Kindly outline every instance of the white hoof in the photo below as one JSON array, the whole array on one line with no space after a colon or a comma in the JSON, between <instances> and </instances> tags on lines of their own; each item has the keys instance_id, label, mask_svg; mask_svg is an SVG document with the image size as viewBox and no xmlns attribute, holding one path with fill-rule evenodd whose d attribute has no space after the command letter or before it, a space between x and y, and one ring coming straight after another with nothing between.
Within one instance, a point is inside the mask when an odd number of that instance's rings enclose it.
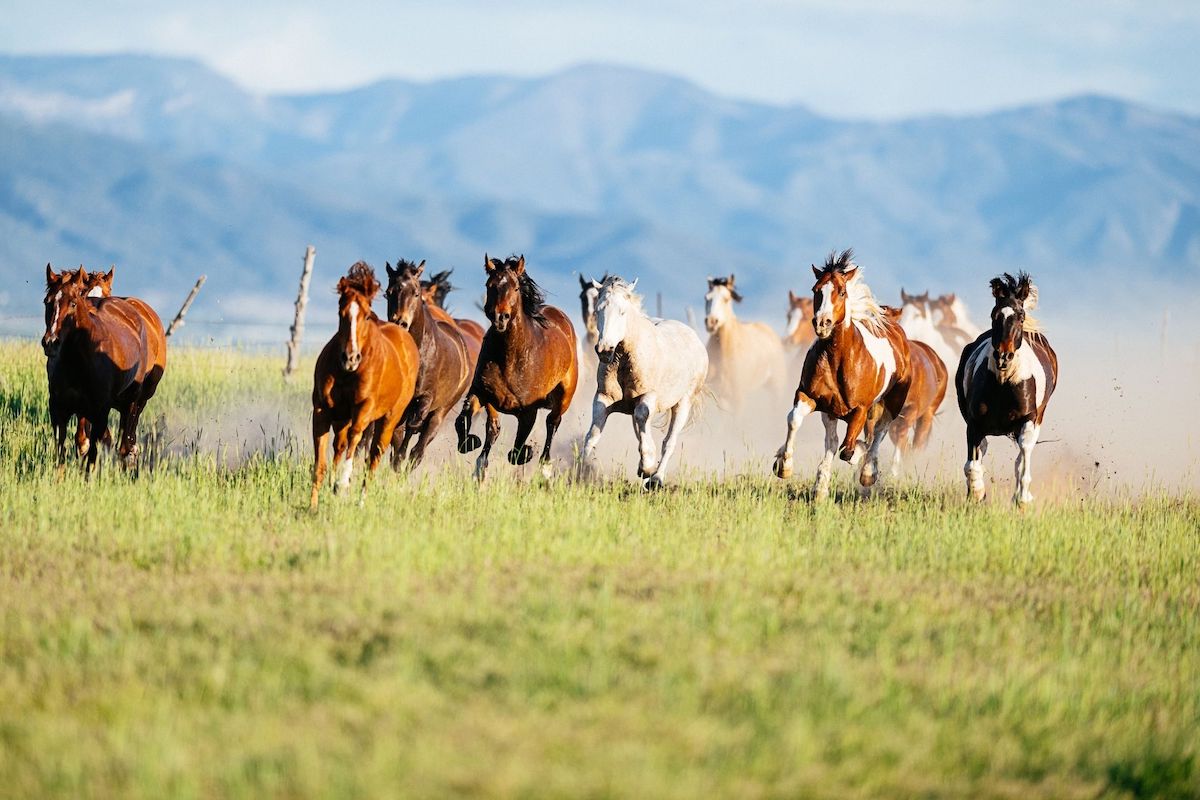
<instances>
[{"instance_id":1,"label":"white hoof","mask_svg":"<svg viewBox=\"0 0 1200 800\"><path fill-rule=\"evenodd\" d=\"M791 477L793 473L793 459L791 455L785 454L785 451L781 449L776 455L773 466L773 471L776 476L781 479L787 479Z\"/></svg>"}]
</instances>

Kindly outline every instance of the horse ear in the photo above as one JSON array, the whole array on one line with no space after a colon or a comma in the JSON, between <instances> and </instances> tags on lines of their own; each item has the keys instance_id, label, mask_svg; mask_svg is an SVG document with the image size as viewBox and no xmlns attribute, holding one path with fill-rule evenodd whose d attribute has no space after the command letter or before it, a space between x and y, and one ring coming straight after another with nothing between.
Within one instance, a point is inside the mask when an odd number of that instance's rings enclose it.
<instances>
[{"instance_id":1,"label":"horse ear","mask_svg":"<svg viewBox=\"0 0 1200 800\"><path fill-rule=\"evenodd\" d=\"M519 258L514 270L516 274L520 275L524 273L525 267L525 259L523 253Z\"/></svg>"},{"instance_id":2,"label":"horse ear","mask_svg":"<svg viewBox=\"0 0 1200 800\"><path fill-rule=\"evenodd\" d=\"M494 272L495 267L491 260L485 251L484 260L485 272L490 273Z\"/></svg>"},{"instance_id":3,"label":"horse ear","mask_svg":"<svg viewBox=\"0 0 1200 800\"><path fill-rule=\"evenodd\" d=\"M997 299L1004 298L1007 294L1007 287L1003 280L997 277L990 281L993 297Z\"/></svg>"},{"instance_id":4,"label":"horse ear","mask_svg":"<svg viewBox=\"0 0 1200 800\"><path fill-rule=\"evenodd\" d=\"M730 273L728 280L728 286L732 289L735 284L735 273Z\"/></svg>"},{"instance_id":5,"label":"horse ear","mask_svg":"<svg viewBox=\"0 0 1200 800\"><path fill-rule=\"evenodd\" d=\"M789 297L789 304L794 305L799 301L799 298L795 295L793 291L789 289L788 293Z\"/></svg>"},{"instance_id":6,"label":"horse ear","mask_svg":"<svg viewBox=\"0 0 1200 800\"><path fill-rule=\"evenodd\" d=\"M423 272L426 263L425 259L423 259L418 265L416 269L416 275L419 277Z\"/></svg>"},{"instance_id":7,"label":"horse ear","mask_svg":"<svg viewBox=\"0 0 1200 800\"><path fill-rule=\"evenodd\" d=\"M842 273L844 279L846 283L850 283L856 279L858 275L858 268L859 267L855 266L850 269Z\"/></svg>"},{"instance_id":8,"label":"horse ear","mask_svg":"<svg viewBox=\"0 0 1200 800\"><path fill-rule=\"evenodd\" d=\"M581 289L585 290L591 286L592 281L584 278L581 272L578 276Z\"/></svg>"},{"instance_id":9,"label":"horse ear","mask_svg":"<svg viewBox=\"0 0 1200 800\"><path fill-rule=\"evenodd\" d=\"M389 262L385 262L385 268L386 272L390 278L395 277L396 273L393 269Z\"/></svg>"},{"instance_id":10,"label":"horse ear","mask_svg":"<svg viewBox=\"0 0 1200 800\"><path fill-rule=\"evenodd\" d=\"M46 276L47 284L53 283L59 279L59 275L55 273L52 267L51 263L48 262L46 266Z\"/></svg>"},{"instance_id":11,"label":"horse ear","mask_svg":"<svg viewBox=\"0 0 1200 800\"><path fill-rule=\"evenodd\" d=\"M956 293L949 293L945 298L946 302L952 304L956 301Z\"/></svg>"},{"instance_id":12,"label":"horse ear","mask_svg":"<svg viewBox=\"0 0 1200 800\"><path fill-rule=\"evenodd\" d=\"M909 302L910 296L901 286L900 292L900 296L903 304L907 304Z\"/></svg>"},{"instance_id":13,"label":"horse ear","mask_svg":"<svg viewBox=\"0 0 1200 800\"><path fill-rule=\"evenodd\" d=\"M819 280L822 276L822 271L813 264L811 264L812 270L815 277Z\"/></svg>"}]
</instances>

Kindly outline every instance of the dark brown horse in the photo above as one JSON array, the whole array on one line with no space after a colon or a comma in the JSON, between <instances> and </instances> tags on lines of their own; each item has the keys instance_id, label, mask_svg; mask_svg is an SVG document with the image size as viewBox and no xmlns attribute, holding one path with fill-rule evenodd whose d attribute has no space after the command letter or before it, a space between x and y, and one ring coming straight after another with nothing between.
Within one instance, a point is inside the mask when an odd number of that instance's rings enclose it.
<instances>
[{"instance_id":1,"label":"dark brown horse","mask_svg":"<svg viewBox=\"0 0 1200 800\"><path fill-rule=\"evenodd\" d=\"M908 341L892 313L878 305L862 278L860 268L852 262L852 250L830 255L823 268L812 267L815 275L813 324L817 339L808 352L787 422L787 437L776 455L774 470L777 477L786 478L792 474L794 441L803 418L813 411L821 411L825 428L825 455L818 468L813 496L820 498L827 495L834 454L847 461L855 460L859 436L864 430L869 444L859 477L862 487L874 486L878 473L878 449L894 418L900 414L908 397L911 367ZM847 422L847 433L839 449L837 431L837 420Z\"/></svg>"},{"instance_id":2,"label":"dark brown horse","mask_svg":"<svg viewBox=\"0 0 1200 800\"><path fill-rule=\"evenodd\" d=\"M367 485L413 398L419 367L419 355L412 336L398 325L380 320L371 309L371 304L380 287L371 267L358 261L338 283L339 305L339 329L321 351L315 366L312 423L315 460L310 505L314 509L318 506L319 491L327 469L327 445L331 429L334 435L335 492L349 488L354 454L365 431L373 425L368 471L364 478L361 497L365 499Z\"/></svg>"},{"instance_id":3,"label":"dark brown horse","mask_svg":"<svg viewBox=\"0 0 1200 800\"><path fill-rule=\"evenodd\" d=\"M438 432L441 422L462 397L468 386L474 364L470 359L458 326L446 315L426 300L420 282L425 262L416 265L401 258L394 269L389 263L385 265L389 279L386 295L389 320L409 332L418 347L420 366L414 394L405 419L405 431L401 442L394 452L394 465L399 467L399 461L408 451L409 440L414 435L420 436L410 456L413 464L419 464L429 444Z\"/></svg>"},{"instance_id":4,"label":"dark brown horse","mask_svg":"<svg viewBox=\"0 0 1200 800\"><path fill-rule=\"evenodd\" d=\"M897 476L904 456L912 449L923 450L927 445L935 417L948 389L948 373L946 365L931 347L923 342L909 339L911 378L908 394L901 412L892 423L888 433L895 447L891 470L893 476Z\"/></svg>"},{"instance_id":5,"label":"dark brown horse","mask_svg":"<svg viewBox=\"0 0 1200 800\"><path fill-rule=\"evenodd\" d=\"M65 444L70 416L78 417L77 449L86 459L87 472L94 470L101 442L110 440L108 418L113 408L119 412L120 456L124 468L136 468L138 459L137 428L140 415L154 394L166 367L166 343L160 319L149 306L137 298L89 297L91 277L84 269L56 274L49 263L46 269L47 290L45 298L46 328L41 344L47 357L50 416L56 439L59 467L65 465ZM106 274L109 290L113 272Z\"/></svg>"},{"instance_id":6,"label":"dark brown horse","mask_svg":"<svg viewBox=\"0 0 1200 800\"><path fill-rule=\"evenodd\" d=\"M547 408L546 439L540 461L548 465L553 437L573 397L578 379L575 332L568 316L559 309L546 305L540 288L525 271L525 257L511 257L506 260L490 259L485 254L486 286L485 312L492 323L485 336L471 387L456 423L459 451L465 454L481 446L478 437L470 433L471 416L481 404L488 414L485 442L476 463L475 478L484 479L490 451L500 431L499 412L517 416L518 424L514 446L507 456L511 465L527 464L532 458L532 447L526 443L539 409Z\"/></svg>"},{"instance_id":7,"label":"dark brown horse","mask_svg":"<svg viewBox=\"0 0 1200 800\"><path fill-rule=\"evenodd\" d=\"M453 318L446 310L446 296L455 288L448 279L453 270L444 270L435 274L429 279L421 282L422 293L427 303L431 305L433 312L443 318L451 321L458 327L468 351L472 368L477 361L485 330L478 322L467 318Z\"/></svg>"},{"instance_id":8,"label":"dark brown horse","mask_svg":"<svg viewBox=\"0 0 1200 800\"><path fill-rule=\"evenodd\" d=\"M995 303L991 317L991 330L982 334L963 350L956 375L956 389L959 407L967 427L967 459L964 469L969 496L982 501L986 493L981 459L986 452L986 436L1007 436L1015 439L1019 448L1015 464L1016 482L1013 501L1021 506L1031 502L1031 460L1049 400L1057 385L1058 363L1056 354L1030 313L1037 307L1038 292L1029 275L1023 272L1016 278L1007 273L990 281Z\"/></svg>"}]
</instances>

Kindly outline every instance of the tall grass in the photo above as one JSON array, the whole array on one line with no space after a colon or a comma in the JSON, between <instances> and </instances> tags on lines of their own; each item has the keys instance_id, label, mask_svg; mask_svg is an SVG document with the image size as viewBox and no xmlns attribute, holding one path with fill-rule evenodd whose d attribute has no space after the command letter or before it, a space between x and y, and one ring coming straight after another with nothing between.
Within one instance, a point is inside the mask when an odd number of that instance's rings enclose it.
<instances>
[{"instance_id":1,"label":"tall grass","mask_svg":"<svg viewBox=\"0 0 1200 800\"><path fill-rule=\"evenodd\" d=\"M283 384L278 360L230 351L176 350L148 416L164 441L154 463L133 480L108 463L90 484L72 470L60 481L52 467L41 356L33 346L5 344L0 355L0 794L16 796L390 796L851 797L1200 797L1200 502L1193 496L1054 505L1019 514L1001 503L969 507L955 487L903 485L862 504L848 491L819 509L773 478L743 477L716 483L696 474L661 495L643 495L622 482L587 484L496 476L478 488L458 469L379 477L364 507L328 497L318 514L308 513L307 383Z\"/></svg>"}]
</instances>

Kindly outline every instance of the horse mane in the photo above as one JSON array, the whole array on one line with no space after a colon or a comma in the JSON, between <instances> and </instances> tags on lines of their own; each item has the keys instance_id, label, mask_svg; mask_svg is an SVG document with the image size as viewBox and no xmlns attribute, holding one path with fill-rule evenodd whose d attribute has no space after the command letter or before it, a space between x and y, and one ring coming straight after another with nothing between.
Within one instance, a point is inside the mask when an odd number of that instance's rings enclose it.
<instances>
[{"instance_id":1,"label":"horse mane","mask_svg":"<svg viewBox=\"0 0 1200 800\"><path fill-rule=\"evenodd\" d=\"M993 294L996 299L1007 298L1013 298L1021 303L1024 313L1022 328L1025 333L1044 333L1041 324L1030 312L1036 308L1038 303L1038 289L1032 280L1032 276L1022 270L1016 277L1006 272L990 281Z\"/></svg>"},{"instance_id":2,"label":"horse mane","mask_svg":"<svg viewBox=\"0 0 1200 800\"><path fill-rule=\"evenodd\" d=\"M376 278L372 267L360 260L350 267L346 275L338 281L337 290L340 295L350 289L357 291L366 297L368 304L372 302L381 287L379 282Z\"/></svg>"},{"instance_id":3,"label":"horse mane","mask_svg":"<svg viewBox=\"0 0 1200 800\"><path fill-rule=\"evenodd\" d=\"M447 295L455 288L449 280L449 276L453 273L453 269L447 269L434 274L427 280L421 281L421 285L423 289L433 288L435 301L439 307L444 307L444 302Z\"/></svg>"},{"instance_id":4,"label":"horse mane","mask_svg":"<svg viewBox=\"0 0 1200 800\"><path fill-rule=\"evenodd\" d=\"M645 313L643 308L642 297L635 292L633 284L626 282L622 277L614 275L610 276L606 273L603 279L600 291L602 292L617 293L622 295L639 311Z\"/></svg>"},{"instance_id":5,"label":"horse mane","mask_svg":"<svg viewBox=\"0 0 1200 800\"><path fill-rule=\"evenodd\" d=\"M893 321L891 316L876 300L863 278L863 269L853 261L854 253L852 248L846 248L840 253L831 250L821 271L821 277L833 273L844 275L850 272L854 273L846 282L847 296L846 300L847 318L852 322L863 322L873 333L881 334L885 325Z\"/></svg>"}]
</instances>

